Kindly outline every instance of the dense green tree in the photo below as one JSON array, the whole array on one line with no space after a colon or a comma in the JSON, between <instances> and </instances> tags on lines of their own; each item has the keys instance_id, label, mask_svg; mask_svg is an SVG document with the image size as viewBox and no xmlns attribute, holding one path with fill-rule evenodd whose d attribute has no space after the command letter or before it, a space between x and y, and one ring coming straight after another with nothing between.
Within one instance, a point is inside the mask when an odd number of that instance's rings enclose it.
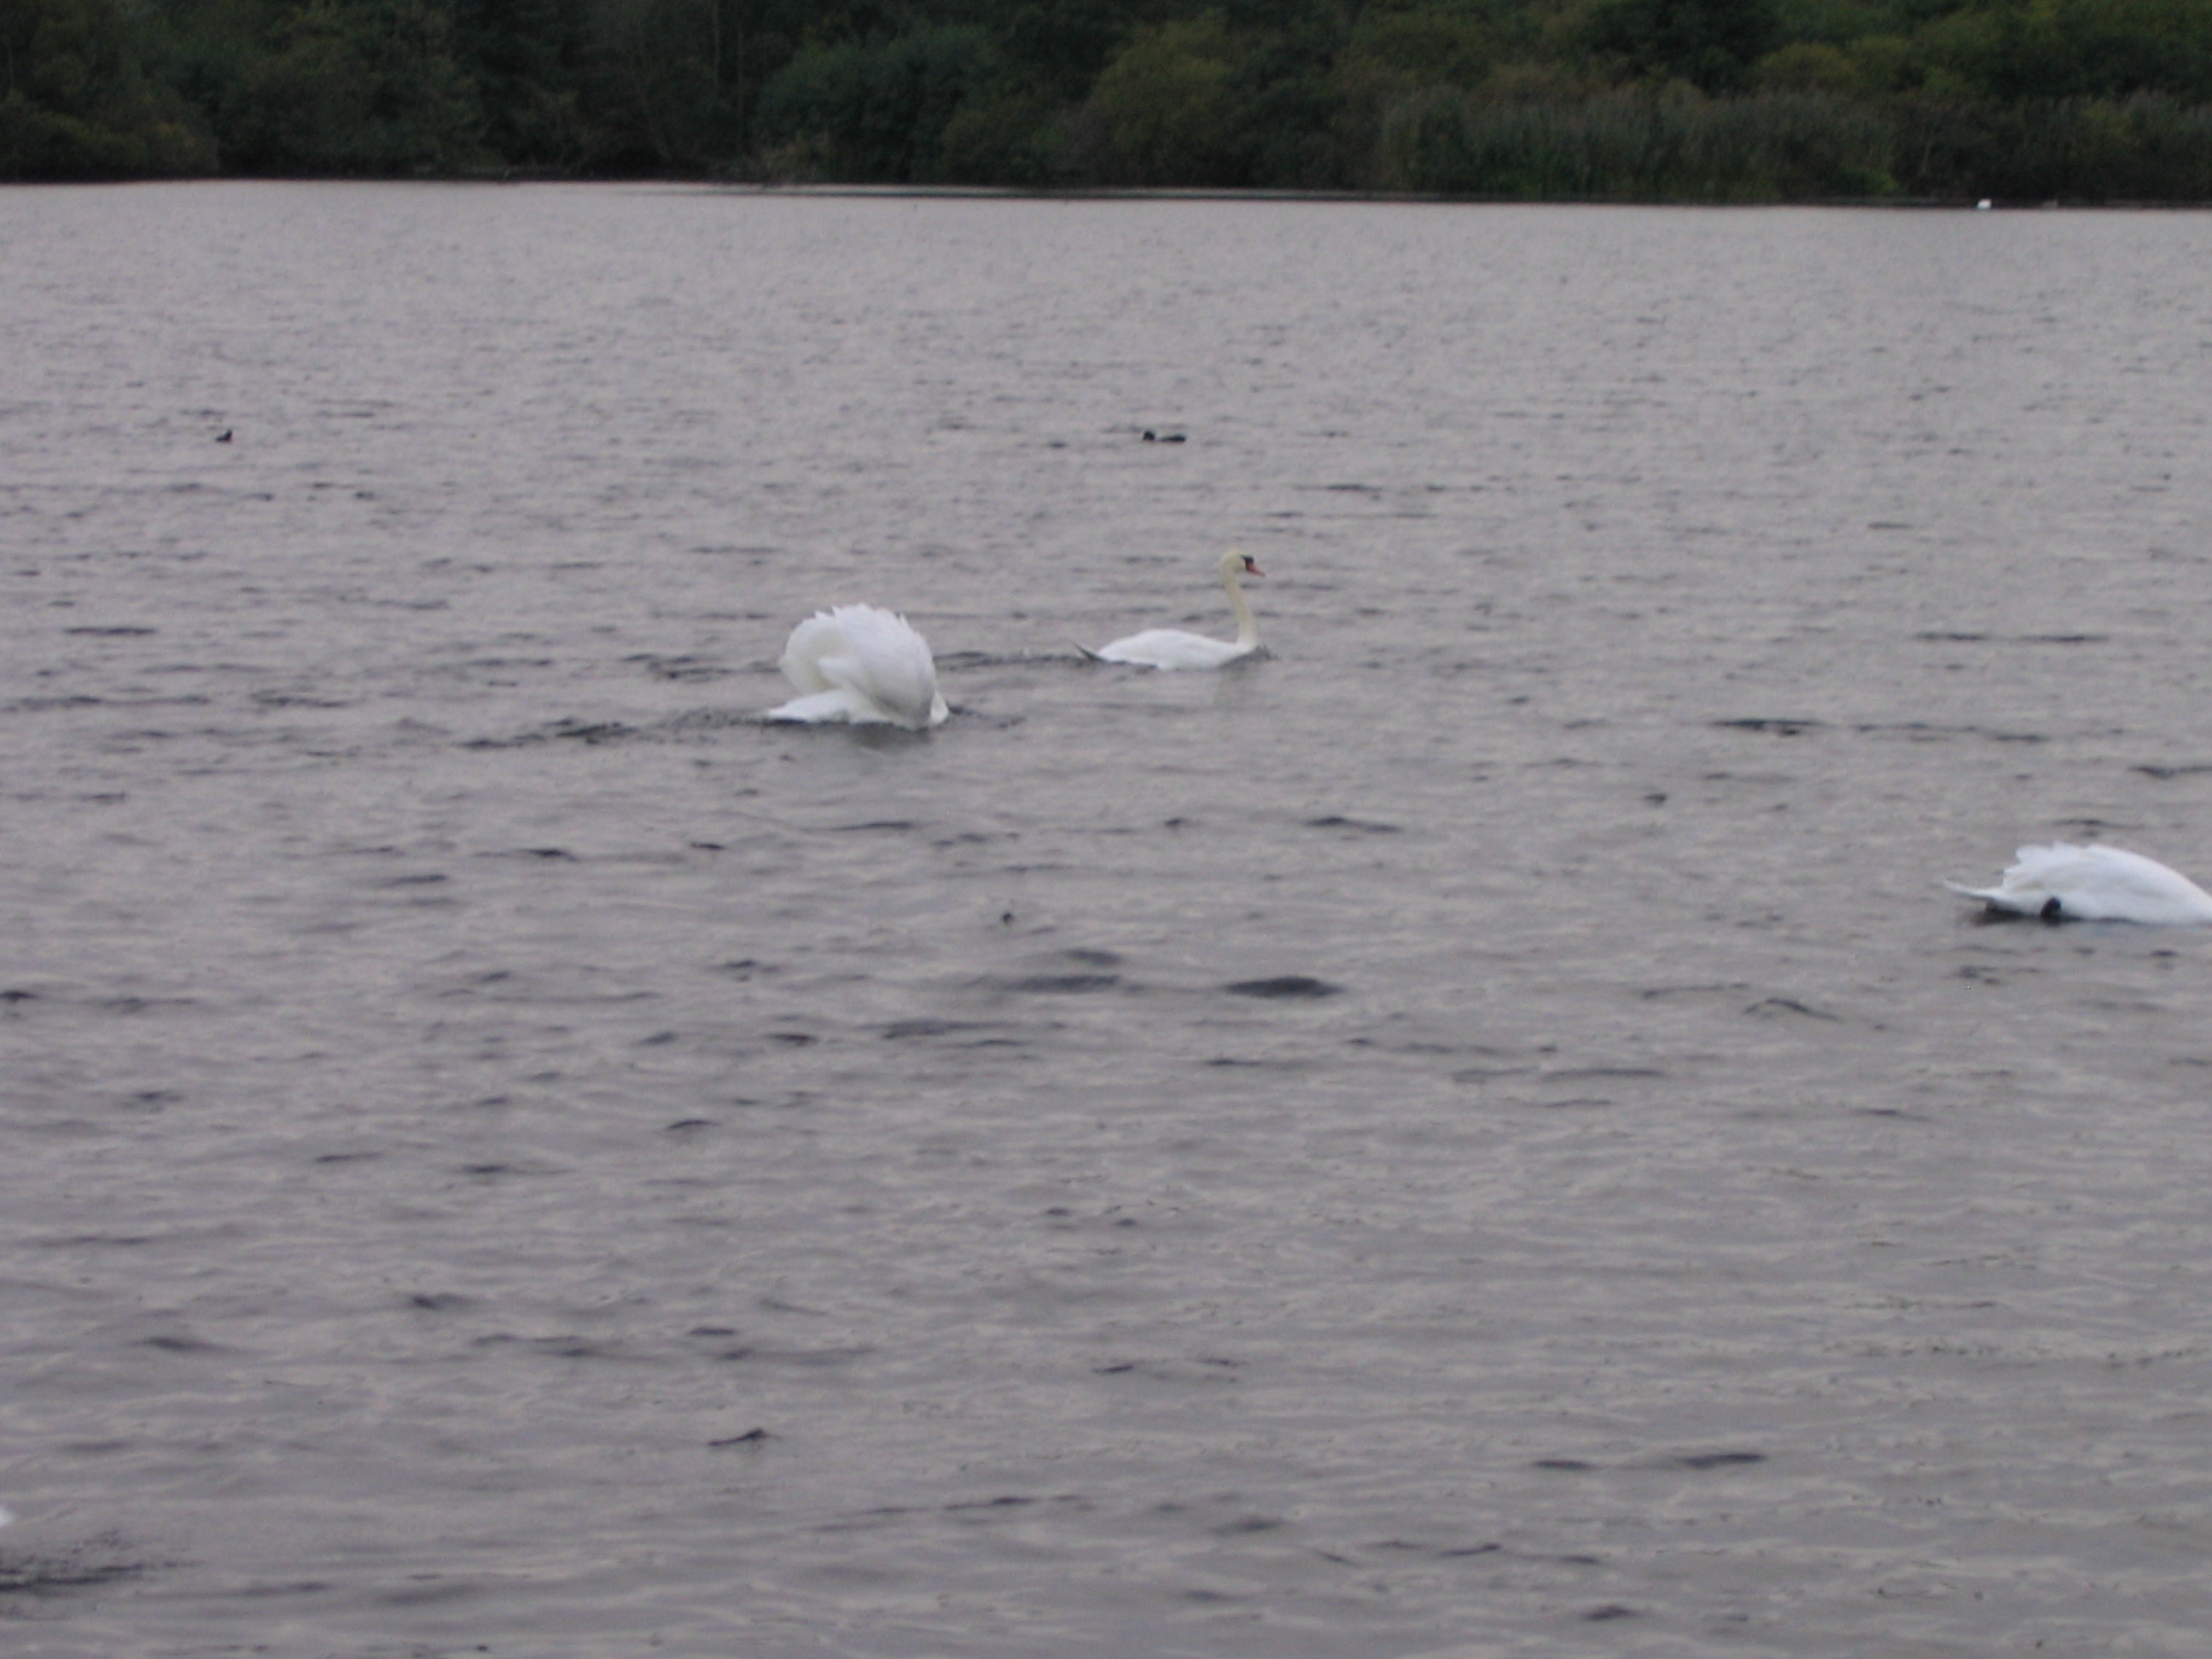
<instances>
[{"instance_id":1,"label":"dense green tree","mask_svg":"<svg viewBox=\"0 0 2212 1659\"><path fill-rule=\"evenodd\" d=\"M1146 29L1102 72L1088 102L1091 112L1102 125L1109 181L1171 185L1243 185L1249 182L1237 142L1242 112L1233 74L1238 58L1237 43L1218 13Z\"/></svg>"},{"instance_id":2,"label":"dense green tree","mask_svg":"<svg viewBox=\"0 0 2212 1659\"><path fill-rule=\"evenodd\" d=\"M2165 92L2197 102L2212 100L2212 0L2028 0L2028 3L1954 12L1928 21L1916 38L1925 59L1951 74L1977 94L2002 102L2044 98L2123 96L2137 92Z\"/></svg>"},{"instance_id":3,"label":"dense green tree","mask_svg":"<svg viewBox=\"0 0 2212 1659\"><path fill-rule=\"evenodd\" d=\"M1030 185L1376 186L1498 193L1756 197L1883 193L2212 198L2212 0L0 0L0 178L118 177L222 167L250 173L453 173L497 168Z\"/></svg>"},{"instance_id":4,"label":"dense green tree","mask_svg":"<svg viewBox=\"0 0 2212 1659\"><path fill-rule=\"evenodd\" d=\"M1752 65L1778 44L1778 21L1771 0L1607 0L1590 16L1589 43L1597 52L1620 57L1638 76L1683 79L1710 93L1741 91L1750 83Z\"/></svg>"},{"instance_id":5,"label":"dense green tree","mask_svg":"<svg viewBox=\"0 0 2212 1659\"><path fill-rule=\"evenodd\" d=\"M310 0L277 20L269 50L229 88L217 118L228 161L259 172L360 174L452 172L487 158L480 143L484 123L476 87L455 56L452 15L438 0Z\"/></svg>"},{"instance_id":6,"label":"dense green tree","mask_svg":"<svg viewBox=\"0 0 2212 1659\"><path fill-rule=\"evenodd\" d=\"M1041 95L1064 104L1079 102L1136 27L1156 19L1148 14L1156 9L1118 3L1114 0L1026 0L1006 9L998 33L1005 54Z\"/></svg>"},{"instance_id":7,"label":"dense green tree","mask_svg":"<svg viewBox=\"0 0 2212 1659\"><path fill-rule=\"evenodd\" d=\"M212 171L216 149L183 99L149 80L143 69L139 40L115 0L9 0L0 10L0 179L66 179L188 173Z\"/></svg>"},{"instance_id":8,"label":"dense green tree","mask_svg":"<svg viewBox=\"0 0 2212 1659\"><path fill-rule=\"evenodd\" d=\"M1346 183L1347 171L1341 143L1348 99L1334 70L1351 32L1346 8L1309 3L1300 6L1272 5L1262 21L1249 26L1231 79L1240 106L1240 144L1248 176L1257 185L1278 188L1330 188Z\"/></svg>"},{"instance_id":9,"label":"dense green tree","mask_svg":"<svg viewBox=\"0 0 2212 1659\"><path fill-rule=\"evenodd\" d=\"M1073 137L1074 112L1044 89L1013 71L985 79L969 90L944 129L939 153L938 176L950 183L1037 187L1076 181L1080 167Z\"/></svg>"},{"instance_id":10,"label":"dense green tree","mask_svg":"<svg viewBox=\"0 0 2212 1659\"><path fill-rule=\"evenodd\" d=\"M605 123L599 156L622 170L701 171L743 144L743 104L725 89L723 10L717 0L598 0L592 21L592 83L595 104Z\"/></svg>"},{"instance_id":11,"label":"dense green tree","mask_svg":"<svg viewBox=\"0 0 2212 1659\"><path fill-rule=\"evenodd\" d=\"M1509 51L1507 34L1499 20L1470 8L1369 6L1350 29L1340 57L1340 73L1349 86L1370 81L1396 93L1440 84L1470 88L1480 83Z\"/></svg>"},{"instance_id":12,"label":"dense green tree","mask_svg":"<svg viewBox=\"0 0 2212 1659\"><path fill-rule=\"evenodd\" d=\"M759 127L765 142L783 147L798 172L875 182L927 182L945 177L945 136L970 92L991 82L1001 68L995 46L987 32L968 25L926 28L880 41L850 40L804 49L769 81L761 94Z\"/></svg>"},{"instance_id":13,"label":"dense green tree","mask_svg":"<svg viewBox=\"0 0 2212 1659\"><path fill-rule=\"evenodd\" d=\"M482 140L485 149L507 165L565 167L583 161L592 151L592 134L581 111L582 72L588 41L586 18L579 0L454 0L453 39L454 55L473 82L483 120Z\"/></svg>"}]
</instances>

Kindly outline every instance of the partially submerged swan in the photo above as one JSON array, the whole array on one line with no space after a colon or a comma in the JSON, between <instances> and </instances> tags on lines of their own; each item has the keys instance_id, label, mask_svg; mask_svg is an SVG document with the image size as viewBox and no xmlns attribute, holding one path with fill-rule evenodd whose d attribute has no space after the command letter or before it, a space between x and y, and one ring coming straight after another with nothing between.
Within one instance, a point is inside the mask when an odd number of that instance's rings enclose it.
<instances>
[{"instance_id":1,"label":"partially submerged swan","mask_svg":"<svg viewBox=\"0 0 2212 1659\"><path fill-rule=\"evenodd\" d=\"M1974 889L1948 881L1943 884L1961 895L1984 902L1993 910L2038 916L2046 920L2121 921L2153 924L2212 923L2212 896L2178 872L2142 855L2104 845L2058 844L2021 847L1996 888Z\"/></svg>"},{"instance_id":2,"label":"partially submerged swan","mask_svg":"<svg viewBox=\"0 0 2212 1659\"><path fill-rule=\"evenodd\" d=\"M1243 576L1266 574L1249 556L1233 550L1223 555L1218 566L1239 627L1234 641L1224 641L1180 629L1153 629L1120 639L1094 651L1083 648L1094 659L1150 666L1163 670L1218 668L1256 652L1260 644L1256 622L1241 588Z\"/></svg>"},{"instance_id":3,"label":"partially submerged swan","mask_svg":"<svg viewBox=\"0 0 2212 1659\"><path fill-rule=\"evenodd\" d=\"M767 720L802 722L888 723L920 730L945 722L950 710L937 688L933 655L924 637L900 615L867 605L848 605L815 614L794 627L779 666L800 696L766 713Z\"/></svg>"}]
</instances>

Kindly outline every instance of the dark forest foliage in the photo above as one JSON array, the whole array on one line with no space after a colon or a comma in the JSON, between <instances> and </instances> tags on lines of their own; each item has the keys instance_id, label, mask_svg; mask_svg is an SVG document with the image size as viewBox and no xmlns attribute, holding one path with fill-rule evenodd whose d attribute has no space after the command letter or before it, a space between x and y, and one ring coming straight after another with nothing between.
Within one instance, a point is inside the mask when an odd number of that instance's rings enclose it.
<instances>
[{"instance_id":1,"label":"dark forest foliage","mask_svg":"<svg viewBox=\"0 0 2212 1659\"><path fill-rule=\"evenodd\" d=\"M791 181L1387 190L1501 197L1731 200L1935 197L2212 199L2212 0L88 0L0 2L0 179L98 179L209 173L406 176L668 174Z\"/></svg>"}]
</instances>

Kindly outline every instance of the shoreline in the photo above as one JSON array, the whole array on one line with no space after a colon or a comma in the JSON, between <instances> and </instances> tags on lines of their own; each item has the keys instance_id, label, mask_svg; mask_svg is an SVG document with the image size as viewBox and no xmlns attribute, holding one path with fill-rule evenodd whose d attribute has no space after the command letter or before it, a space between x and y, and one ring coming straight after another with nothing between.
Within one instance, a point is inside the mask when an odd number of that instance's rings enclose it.
<instances>
[{"instance_id":1,"label":"shoreline","mask_svg":"<svg viewBox=\"0 0 2212 1659\"><path fill-rule=\"evenodd\" d=\"M252 184L494 187L625 186L681 189L735 195L1120 203L1141 202L1326 204L1422 206L1560 207L1764 210L1807 209L1908 211L2100 212L2212 212L2212 199L2161 198L2090 200L1951 197L1806 197L1756 200L1675 197L1565 196L1539 197L1328 189L1300 190L1199 186L1062 186L790 182L725 179L685 175L601 175L532 170L405 175L326 173L152 175L103 179L0 180L0 191Z\"/></svg>"}]
</instances>

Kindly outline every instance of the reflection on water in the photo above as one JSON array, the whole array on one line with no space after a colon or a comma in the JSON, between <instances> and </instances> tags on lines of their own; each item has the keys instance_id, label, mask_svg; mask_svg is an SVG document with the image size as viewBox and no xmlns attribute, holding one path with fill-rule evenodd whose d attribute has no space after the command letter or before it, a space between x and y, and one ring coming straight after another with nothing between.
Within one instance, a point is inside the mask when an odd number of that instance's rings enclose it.
<instances>
[{"instance_id":1,"label":"reflection on water","mask_svg":"<svg viewBox=\"0 0 2212 1659\"><path fill-rule=\"evenodd\" d=\"M1883 1653L2195 1652L2204 1508L2205 939L2190 930L1984 926L1938 879L1987 880L2022 840L2103 838L2212 872L2212 748L2202 738L2203 217L808 198L674 189L228 185L16 192L3 202L0 482L4 972L9 1505L0 1601L70 1654L386 1645L748 1655ZM933 642L953 721L933 733L761 726L793 622L853 599L905 611ZM1221 629L1215 558L1254 551L1267 659L1183 675L1089 664L1074 647L1153 625Z\"/></svg>"}]
</instances>

